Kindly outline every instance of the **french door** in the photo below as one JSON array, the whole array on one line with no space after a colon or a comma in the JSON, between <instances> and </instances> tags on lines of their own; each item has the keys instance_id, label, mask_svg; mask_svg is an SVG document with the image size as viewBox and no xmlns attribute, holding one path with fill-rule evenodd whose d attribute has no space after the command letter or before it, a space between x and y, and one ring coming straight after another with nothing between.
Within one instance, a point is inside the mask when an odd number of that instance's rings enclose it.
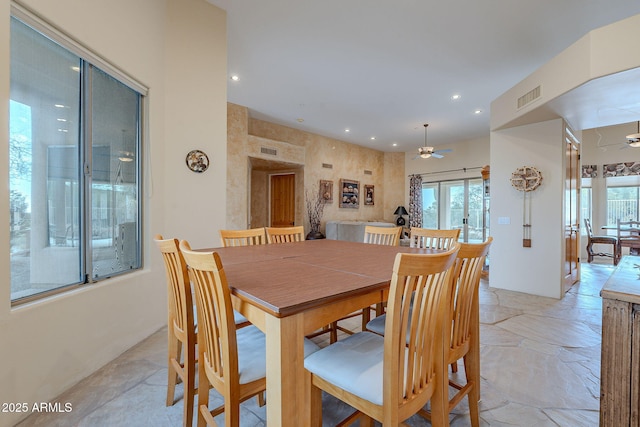
<instances>
[{"instance_id":1,"label":"french door","mask_svg":"<svg viewBox=\"0 0 640 427\"><path fill-rule=\"evenodd\" d=\"M465 179L435 182L423 184L423 228L460 229L460 241L467 242L483 242L483 208L482 204L483 188L482 177Z\"/></svg>"}]
</instances>

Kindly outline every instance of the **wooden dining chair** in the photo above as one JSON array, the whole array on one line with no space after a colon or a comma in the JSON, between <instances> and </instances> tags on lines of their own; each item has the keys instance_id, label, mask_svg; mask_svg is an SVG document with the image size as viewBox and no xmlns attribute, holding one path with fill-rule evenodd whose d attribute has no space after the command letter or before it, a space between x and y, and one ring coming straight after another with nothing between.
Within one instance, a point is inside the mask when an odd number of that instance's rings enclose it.
<instances>
[{"instance_id":1,"label":"wooden dining chair","mask_svg":"<svg viewBox=\"0 0 640 427\"><path fill-rule=\"evenodd\" d=\"M266 346L265 335L256 327L252 325L241 328L236 327L233 312L230 290L220 257L216 252L193 251L187 241L181 240L180 249L188 266L189 276L194 286L199 322L198 329L198 422L199 427L216 425L214 417L225 412L225 426L239 426L240 403L254 396L260 396L266 389ZM223 397L224 403L216 408L209 410L209 390L213 386ZM304 356L309 355L320 349L312 341L304 340Z\"/></svg>"},{"instance_id":2,"label":"wooden dining chair","mask_svg":"<svg viewBox=\"0 0 640 427\"><path fill-rule=\"evenodd\" d=\"M465 385L451 380L442 384L446 389L447 396L449 393L448 385L458 391L449 399L448 408L448 414L467 395L472 427L479 427L480 374L479 315L479 286L484 262L494 238L490 237L484 242L475 244L462 243L453 265L452 284L449 297L450 307L449 311L451 328L450 340L446 363L450 365L453 372L457 372L458 361L462 358L465 369ZM427 418L431 415L424 409L418 412Z\"/></svg>"},{"instance_id":3,"label":"wooden dining chair","mask_svg":"<svg viewBox=\"0 0 640 427\"><path fill-rule=\"evenodd\" d=\"M303 226L295 226L293 227L266 227L267 240L269 244L278 243L297 242L306 240L305 239Z\"/></svg>"},{"instance_id":4,"label":"wooden dining chair","mask_svg":"<svg viewBox=\"0 0 640 427\"><path fill-rule=\"evenodd\" d=\"M468 397L472 427L479 427L479 410L478 403L480 398L479 319L478 294L483 265L493 239L489 237L484 243L453 243L460 246L452 268L451 283L448 300L450 304L449 312L451 329L450 338L446 359L446 363L451 366L452 372L457 372L457 363L462 358L465 368L466 383L461 385L451 380L441 383L447 396L449 395L449 385L457 390L454 396L449 399L448 408L448 414L466 395ZM367 330L383 335L386 333L386 314L372 320L367 326ZM431 415L423 409L419 413L427 418ZM407 341L411 338L407 336Z\"/></svg>"},{"instance_id":5,"label":"wooden dining chair","mask_svg":"<svg viewBox=\"0 0 640 427\"><path fill-rule=\"evenodd\" d=\"M433 425L448 425L448 416L446 412L447 397L438 383L446 380L445 343L450 331L448 324L449 292L451 268L459 248L457 244L447 251L434 254L418 254L400 253L396 255L389 293L386 332L384 336L368 332L359 332L324 348L305 358L304 365L310 376L311 392L311 426L322 426L322 391L331 394L356 409L356 413L340 424L345 425L365 416L360 425L373 426L372 418L387 426L399 426L431 400Z\"/></svg>"},{"instance_id":6,"label":"wooden dining chair","mask_svg":"<svg viewBox=\"0 0 640 427\"><path fill-rule=\"evenodd\" d=\"M375 244L391 246L398 246L401 233L403 227L389 227L365 226L364 237L364 243L371 244ZM364 330L371 317L371 311L381 312L382 305L379 307L375 306L367 307L341 318L337 321L333 322L321 331L320 333L330 332L330 343L336 342L338 332L341 331L349 335L353 334L353 331L340 325L339 322L355 317L361 316L362 331Z\"/></svg>"},{"instance_id":7,"label":"wooden dining chair","mask_svg":"<svg viewBox=\"0 0 640 427\"><path fill-rule=\"evenodd\" d=\"M178 239L165 239L159 234L153 238L163 257L168 290L168 379L166 405L171 407L174 403L175 389L179 379L184 384L184 397L183 426L192 426L194 397L196 392L195 378L196 366L196 350L197 338L195 328L194 307L190 282L185 261L179 247Z\"/></svg>"},{"instance_id":8,"label":"wooden dining chair","mask_svg":"<svg viewBox=\"0 0 640 427\"><path fill-rule=\"evenodd\" d=\"M262 226L261 228L248 229L244 230L219 230L223 247L258 245L266 244L265 230Z\"/></svg>"},{"instance_id":9,"label":"wooden dining chair","mask_svg":"<svg viewBox=\"0 0 640 427\"><path fill-rule=\"evenodd\" d=\"M364 243L385 245L392 246L398 246L400 237L402 231L402 227L386 227L370 226L366 225L364 233Z\"/></svg>"},{"instance_id":10,"label":"wooden dining chair","mask_svg":"<svg viewBox=\"0 0 640 427\"><path fill-rule=\"evenodd\" d=\"M640 221L622 221L617 218L617 252L614 264L617 265L622 255L622 248L626 247L630 248L629 254L638 255L640 252Z\"/></svg>"},{"instance_id":11,"label":"wooden dining chair","mask_svg":"<svg viewBox=\"0 0 640 427\"><path fill-rule=\"evenodd\" d=\"M239 407L241 402L259 394L266 390L266 359L264 334L252 325L236 330L233 314L230 292L218 253L192 251L188 243L183 240L179 244L189 269L189 274L194 286L199 320L198 333L199 342L198 349L199 364L198 375L198 426L216 425L213 417L225 411L226 425L239 425ZM210 387L214 388L224 397L224 404L210 411L208 405Z\"/></svg>"},{"instance_id":12,"label":"wooden dining chair","mask_svg":"<svg viewBox=\"0 0 640 427\"><path fill-rule=\"evenodd\" d=\"M592 262L595 256L612 258L614 265L617 264L618 256L618 239L616 236L600 235L594 235L591 223L589 219L585 217L584 221L587 234L587 244L586 249L588 257L588 263ZM594 244L603 245L611 245L612 248L611 252L594 252L593 247Z\"/></svg>"},{"instance_id":13,"label":"wooden dining chair","mask_svg":"<svg viewBox=\"0 0 640 427\"><path fill-rule=\"evenodd\" d=\"M412 227L410 231L410 247L419 248L447 249L457 242L460 234L460 229L431 229Z\"/></svg>"}]
</instances>

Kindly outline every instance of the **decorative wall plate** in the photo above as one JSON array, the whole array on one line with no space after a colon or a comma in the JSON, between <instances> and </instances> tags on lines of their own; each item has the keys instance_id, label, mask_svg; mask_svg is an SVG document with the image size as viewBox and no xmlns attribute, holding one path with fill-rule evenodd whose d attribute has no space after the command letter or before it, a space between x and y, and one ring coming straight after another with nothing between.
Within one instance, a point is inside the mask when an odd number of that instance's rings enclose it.
<instances>
[{"instance_id":1,"label":"decorative wall plate","mask_svg":"<svg viewBox=\"0 0 640 427\"><path fill-rule=\"evenodd\" d=\"M186 163L189 169L197 173L201 173L208 169L209 163L209 159L207 155L203 151L199 150L192 150L187 154L186 159Z\"/></svg>"},{"instance_id":2,"label":"decorative wall plate","mask_svg":"<svg viewBox=\"0 0 640 427\"><path fill-rule=\"evenodd\" d=\"M535 167L529 166L522 166L514 171L510 179L512 186L516 189L520 191L529 192L535 190L541 184L542 180L542 176L540 172Z\"/></svg>"}]
</instances>

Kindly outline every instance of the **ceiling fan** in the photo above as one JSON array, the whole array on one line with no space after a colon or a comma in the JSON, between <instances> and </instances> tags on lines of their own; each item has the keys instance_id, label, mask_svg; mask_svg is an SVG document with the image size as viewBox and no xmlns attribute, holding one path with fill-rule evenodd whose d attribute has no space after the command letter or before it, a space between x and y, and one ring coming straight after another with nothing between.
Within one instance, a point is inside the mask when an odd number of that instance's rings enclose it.
<instances>
[{"instance_id":1,"label":"ceiling fan","mask_svg":"<svg viewBox=\"0 0 640 427\"><path fill-rule=\"evenodd\" d=\"M427 146L427 130L428 124L424 124L425 132L425 141L423 147L418 148L418 155L414 159L419 157L422 158L428 158L432 157L437 158L443 158L442 153L450 152L453 150L449 149L435 150L434 147Z\"/></svg>"}]
</instances>

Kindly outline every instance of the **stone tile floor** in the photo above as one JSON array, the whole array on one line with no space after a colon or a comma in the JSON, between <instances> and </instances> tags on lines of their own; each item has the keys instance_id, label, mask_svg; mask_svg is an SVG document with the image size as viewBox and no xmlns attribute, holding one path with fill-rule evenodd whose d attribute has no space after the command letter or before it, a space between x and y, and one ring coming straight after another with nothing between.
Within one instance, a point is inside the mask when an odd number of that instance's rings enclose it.
<instances>
[{"instance_id":1,"label":"stone tile floor","mask_svg":"<svg viewBox=\"0 0 640 427\"><path fill-rule=\"evenodd\" d=\"M602 306L599 291L614 268L609 264L586 264L582 265L582 280L571 289L562 300L534 296L490 288L488 282L482 281L480 294L481 314L481 426L597 426L599 421L599 380ZM72 403L73 412L60 414L35 414L20 423L19 427L38 426L181 426L183 404L180 389L176 393L177 402L171 407L165 407L166 387L166 328L163 328L57 398L55 402ZM242 404L241 423L243 427L265 426L266 409L257 406L254 398ZM324 417L323 425L334 425L350 413L350 407L326 395L323 404ZM450 418L452 427L470 426L466 398L454 410ZM429 422L415 415L406 423L412 426L429 426ZM326 345L326 337L317 337L319 345ZM221 398L212 390L211 399ZM351 325L358 329L357 317ZM464 372L461 363L458 375Z\"/></svg>"}]
</instances>

